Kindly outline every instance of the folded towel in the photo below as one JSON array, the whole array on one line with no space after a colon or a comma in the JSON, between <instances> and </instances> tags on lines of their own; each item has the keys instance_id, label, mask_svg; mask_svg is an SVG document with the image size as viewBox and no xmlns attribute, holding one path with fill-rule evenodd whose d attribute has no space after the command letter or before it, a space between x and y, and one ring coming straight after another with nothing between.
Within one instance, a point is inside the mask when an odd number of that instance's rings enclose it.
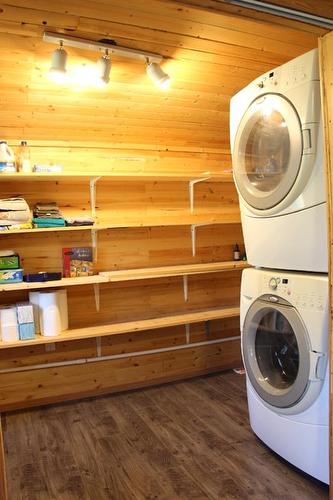
<instances>
[{"instance_id":1,"label":"folded towel","mask_svg":"<svg viewBox=\"0 0 333 500\"><path fill-rule=\"evenodd\" d=\"M10 198L0 199L0 210L3 211L21 211L21 210L25 211L29 210L29 207L25 199L20 197L16 197L18 198Z\"/></svg>"},{"instance_id":2,"label":"folded towel","mask_svg":"<svg viewBox=\"0 0 333 500\"><path fill-rule=\"evenodd\" d=\"M32 221L35 226L40 228L55 227L64 227L65 225L65 220L61 218L56 219L42 218L33 218Z\"/></svg>"},{"instance_id":3,"label":"folded towel","mask_svg":"<svg viewBox=\"0 0 333 500\"><path fill-rule=\"evenodd\" d=\"M10 226L0 225L0 231L7 231L25 229L32 229L33 227L32 223L31 222L27 222L27 223L18 224L8 225Z\"/></svg>"},{"instance_id":4,"label":"folded towel","mask_svg":"<svg viewBox=\"0 0 333 500\"><path fill-rule=\"evenodd\" d=\"M90 216L81 216L77 217L66 217L65 219L67 227L68 226L78 226L93 225L94 223L94 218Z\"/></svg>"},{"instance_id":5,"label":"folded towel","mask_svg":"<svg viewBox=\"0 0 333 500\"><path fill-rule=\"evenodd\" d=\"M25 222L31 219L30 212L29 210L22 210L16 211L12 210L14 211L0 211L0 223L2 223L6 224L8 220L13 221L21 221Z\"/></svg>"}]
</instances>

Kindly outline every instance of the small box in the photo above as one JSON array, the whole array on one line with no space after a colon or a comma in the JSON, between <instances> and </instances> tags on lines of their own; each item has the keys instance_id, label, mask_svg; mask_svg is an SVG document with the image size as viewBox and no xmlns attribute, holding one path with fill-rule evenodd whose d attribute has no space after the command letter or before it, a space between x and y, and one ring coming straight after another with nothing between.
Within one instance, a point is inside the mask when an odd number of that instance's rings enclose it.
<instances>
[{"instance_id":1,"label":"small box","mask_svg":"<svg viewBox=\"0 0 333 500\"><path fill-rule=\"evenodd\" d=\"M18 325L19 331L19 339L22 340L27 340L35 338L35 327L34 323L24 323Z\"/></svg>"},{"instance_id":2,"label":"small box","mask_svg":"<svg viewBox=\"0 0 333 500\"><path fill-rule=\"evenodd\" d=\"M14 254L10 256L0 256L0 270L17 269L21 268L20 267L20 263L19 256L18 254Z\"/></svg>"},{"instance_id":3,"label":"small box","mask_svg":"<svg viewBox=\"0 0 333 500\"><path fill-rule=\"evenodd\" d=\"M73 247L71 248L67 247L63 249L63 273L64 277L72 277L89 276L93 275L93 251L92 247Z\"/></svg>"},{"instance_id":4,"label":"small box","mask_svg":"<svg viewBox=\"0 0 333 500\"><path fill-rule=\"evenodd\" d=\"M27 302L16 303L17 320L19 325L22 324L34 323L33 309L33 305L31 303Z\"/></svg>"},{"instance_id":5,"label":"small box","mask_svg":"<svg viewBox=\"0 0 333 500\"><path fill-rule=\"evenodd\" d=\"M6 269L4 270L0 270L0 283L5 284L21 282L23 281L23 269L15 269L17 270L10 269Z\"/></svg>"}]
</instances>

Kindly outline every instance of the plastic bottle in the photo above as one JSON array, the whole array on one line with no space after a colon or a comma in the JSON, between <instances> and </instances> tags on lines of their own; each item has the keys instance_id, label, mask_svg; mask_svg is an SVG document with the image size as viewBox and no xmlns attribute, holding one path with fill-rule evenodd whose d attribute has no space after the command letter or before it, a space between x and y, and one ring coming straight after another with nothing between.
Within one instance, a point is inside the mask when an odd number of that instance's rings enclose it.
<instances>
[{"instance_id":1,"label":"plastic bottle","mask_svg":"<svg viewBox=\"0 0 333 500\"><path fill-rule=\"evenodd\" d=\"M15 172L16 170L15 157L13 152L9 146L8 145L6 141L0 141L0 172Z\"/></svg>"},{"instance_id":2,"label":"plastic bottle","mask_svg":"<svg viewBox=\"0 0 333 500\"><path fill-rule=\"evenodd\" d=\"M26 141L21 141L21 143L18 154L18 163L19 171L25 173L30 173L32 172L30 155L30 149L28 146Z\"/></svg>"},{"instance_id":3,"label":"plastic bottle","mask_svg":"<svg viewBox=\"0 0 333 500\"><path fill-rule=\"evenodd\" d=\"M240 260L240 253L238 244L236 243L233 249L233 259L237 261Z\"/></svg>"}]
</instances>

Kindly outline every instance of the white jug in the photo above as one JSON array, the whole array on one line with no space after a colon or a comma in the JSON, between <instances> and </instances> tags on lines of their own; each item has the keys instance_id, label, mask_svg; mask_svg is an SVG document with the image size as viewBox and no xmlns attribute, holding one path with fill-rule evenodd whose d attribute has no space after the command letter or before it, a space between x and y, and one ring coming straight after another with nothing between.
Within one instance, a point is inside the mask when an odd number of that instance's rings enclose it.
<instances>
[{"instance_id":1,"label":"white jug","mask_svg":"<svg viewBox=\"0 0 333 500\"><path fill-rule=\"evenodd\" d=\"M8 145L6 141L0 141L0 172L16 172L15 158L14 154L12 150Z\"/></svg>"}]
</instances>

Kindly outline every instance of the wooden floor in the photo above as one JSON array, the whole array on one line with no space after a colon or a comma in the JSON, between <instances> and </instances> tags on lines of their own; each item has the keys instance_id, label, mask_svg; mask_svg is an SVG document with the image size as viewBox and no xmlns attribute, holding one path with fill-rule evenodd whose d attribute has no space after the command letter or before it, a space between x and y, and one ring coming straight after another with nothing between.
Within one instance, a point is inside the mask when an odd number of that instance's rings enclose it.
<instances>
[{"instance_id":1,"label":"wooden floor","mask_svg":"<svg viewBox=\"0 0 333 500\"><path fill-rule=\"evenodd\" d=\"M4 423L9 486L9 500L42 500L46 499L63 500L71 499L90 500L117 499L121 500L140 499L251 499L310 500L328 498L328 488L304 476L281 460L260 443L251 432L248 421L244 377L230 372L183 382L132 392L78 402L7 414Z\"/></svg>"}]
</instances>

